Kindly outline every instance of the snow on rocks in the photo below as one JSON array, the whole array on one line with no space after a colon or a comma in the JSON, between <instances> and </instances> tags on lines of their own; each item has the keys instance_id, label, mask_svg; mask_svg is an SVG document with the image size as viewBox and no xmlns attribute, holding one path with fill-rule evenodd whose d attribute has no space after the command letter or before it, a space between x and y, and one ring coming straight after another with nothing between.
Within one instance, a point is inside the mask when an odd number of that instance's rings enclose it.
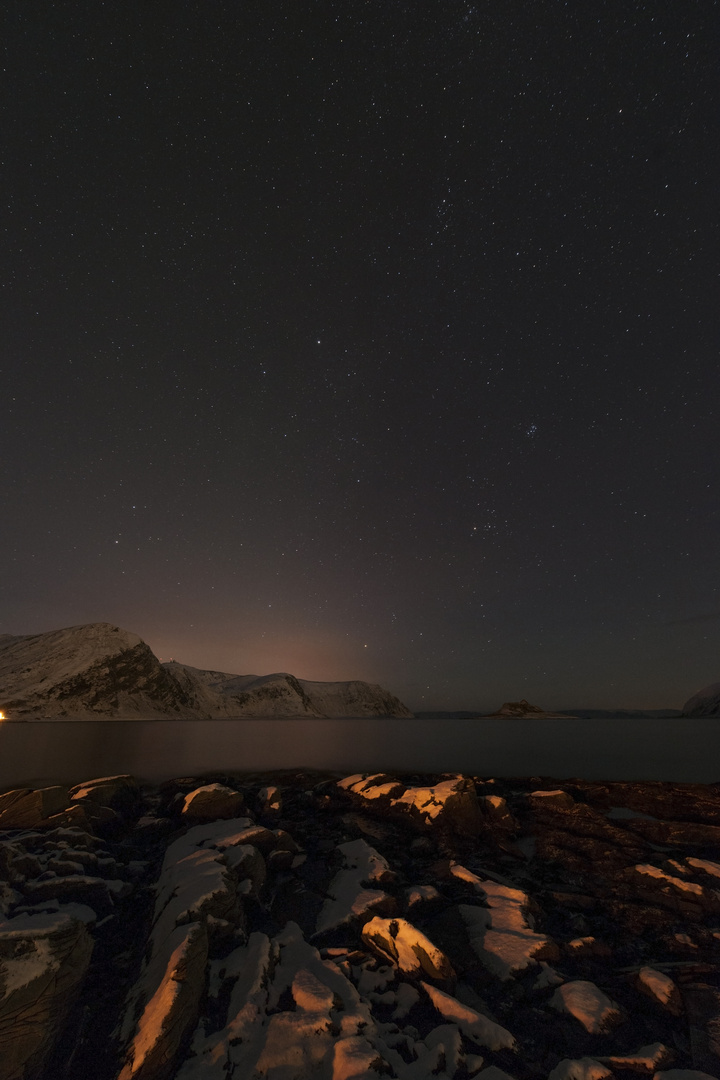
<instances>
[{"instance_id":1,"label":"snow on rocks","mask_svg":"<svg viewBox=\"0 0 720 1080\"><path fill-rule=\"evenodd\" d=\"M649 966L643 966L637 973L634 980L636 988L643 994L651 998L675 1016L679 1016L682 1012L682 1005L679 991L675 983L670 976Z\"/></svg>"},{"instance_id":2,"label":"snow on rocks","mask_svg":"<svg viewBox=\"0 0 720 1080\"><path fill-rule=\"evenodd\" d=\"M453 980L454 971L447 957L419 930L405 919L386 919L375 917L363 926L361 937L363 942L398 966L399 971L408 976L418 978L422 976L442 981Z\"/></svg>"},{"instance_id":3,"label":"snow on rocks","mask_svg":"<svg viewBox=\"0 0 720 1080\"><path fill-rule=\"evenodd\" d=\"M613 1077L612 1071L597 1060L589 1057L578 1059L564 1059L549 1073L548 1080L606 1080Z\"/></svg>"},{"instance_id":4,"label":"snow on rocks","mask_svg":"<svg viewBox=\"0 0 720 1080\"><path fill-rule=\"evenodd\" d=\"M242 833L250 819L233 819L195 826L168 847L155 891L156 897L149 958L129 997L120 1036L128 1043L125 1064L118 1080L161 1080L170 1073L185 1034L196 1024L199 1003L205 989L209 941L208 932L228 936L244 924L244 914L236 877L228 864L227 851L203 845Z\"/></svg>"},{"instance_id":5,"label":"snow on rocks","mask_svg":"<svg viewBox=\"0 0 720 1080\"><path fill-rule=\"evenodd\" d=\"M96 778L71 787L68 793L73 801L88 798L99 804L116 808L126 802L128 798L135 800L138 795L138 787L136 779L127 773L112 776Z\"/></svg>"},{"instance_id":6,"label":"snow on rocks","mask_svg":"<svg viewBox=\"0 0 720 1080\"><path fill-rule=\"evenodd\" d=\"M204 923L194 922L174 929L154 951L137 992L137 997L144 1001L118 1080L163 1080L172 1073L181 1043L196 1020L200 1000L205 988L205 971L208 955L207 929ZM127 1035L131 1029L131 1014L126 1019L121 1035ZM133 1012L136 1002L133 998Z\"/></svg>"},{"instance_id":7,"label":"snow on rocks","mask_svg":"<svg viewBox=\"0 0 720 1080\"><path fill-rule=\"evenodd\" d=\"M69 803L66 813L76 814L80 808L90 822L111 827L121 818L128 818L133 816L139 797L138 785L134 778L125 774L94 779L68 789Z\"/></svg>"},{"instance_id":8,"label":"snow on rocks","mask_svg":"<svg viewBox=\"0 0 720 1080\"><path fill-rule=\"evenodd\" d=\"M24 788L12 790L0 796L0 829L35 828L46 820L66 807L68 802L68 788L58 785L37 789Z\"/></svg>"},{"instance_id":9,"label":"snow on rocks","mask_svg":"<svg viewBox=\"0 0 720 1080\"><path fill-rule=\"evenodd\" d=\"M564 1012L574 1017L591 1034L602 1034L618 1023L622 1017L618 1006L601 991L594 983L582 979L565 983L558 987L550 1001L551 1006L560 1012Z\"/></svg>"},{"instance_id":10,"label":"snow on rocks","mask_svg":"<svg viewBox=\"0 0 720 1080\"><path fill-rule=\"evenodd\" d=\"M515 1080L512 1076L498 1067L493 1065L486 1068L475 1074L478 1080Z\"/></svg>"},{"instance_id":11,"label":"snow on rocks","mask_svg":"<svg viewBox=\"0 0 720 1080\"><path fill-rule=\"evenodd\" d=\"M185 797L182 808L182 815L190 819L205 821L210 821L235 818L243 809L244 801L242 794L224 785L216 783L199 787L189 793Z\"/></svg>"},{"instance_id":12,"label":"snow on rocks","mask_svg":"<svg viewBox=\"0 0 720 1080\"><path fill-rule=\"evenodd\" d=\"M598 941L593 935L586 935L586 936L575 938L565 943L564 948L569 955L580 956L590 955L599 956L610 956L612 951L605 943Z\"/></svg>"},{"instance_id":13,"label":"snow on rocks","mask_svg":"<svg viewBox=\"0 0 720 1080\"><path fill-rule=\"evenodd\" d=\"M691 857L687 857L685 861L691 867L698 869L715 878L720 878L720 863L709 860Z\"/></svg>"},{"instance_id":14,"label":"snow on rocks","mask_svg":"<svg viewBox=\"0 0 720 1080\"><path fill-rule=\"evenodd\" d=\"M699 1071L686 1069L670 1069L672 1070L659 1071L654 1074L653 1080L717 1080L717 1077L707 1073Z\"/></svg>"},{"instance_id":15,"label":"snow on rocks","mask_svg":"<svg viewBox=\"0 0 720 1080\"><path fill-rule=\"evenodd\" d=\"M452 876L471 885L479 895L487 900L489 912L467 905L460 905L460 911L467 928L471 946L480 960L492 973L505 980L530 966L535 966L540 955L548 958L553 950L548 936L534 932L528 910L530 901L527 893L486 878L481 878L459 864L451 864L449 872Z\"/></svg>"},{"instance_id":16,"label":"snow on rocks","mask_svg":"<svg viewBox=\"0 0 720 1080\"><path fill-rule=\"evenodd\" d=\"M411 820L422 826L427 826L442 822L461 832L474 834L480 831L482 820L473 783L462 776L454 776L434 785L407 788L403 794L392 801L392 807L401 810L407 810Z\"/></svg>"},{"instance_id":17,"label":"snow on rocks","mask_svg":"<svg viewBox=\"0 0 720 1080\"><path fill-rule=\"evenodd\" d=\"M406 1017L419 1000L420 995L416 988L411 984L404 982L400 982L395 995L396 1006L391 1015L392 1021L397 1021Z\"/></svg>"},{"instance_id":18,"label":"snow on rocks","mask_svg":"<svg viewBox=\"0 0 720 1080\"><path fill-rule=\"evenodd\" d=\"M533 805L546 807L568 809L574 806L574 801L571 795L567 792L561 789L556 789L552 790L537 790L530 793L530 800Z\"/></svg>"},{"instance_id":19,"label":"snow on rocks","mask_svg":"<svg viewBox=\"0 0 720 1080\"><path fill-rule=\"evenodd\" d=\"M7 882L0 879L0 917L5 918L9 915L12 909L16 907L21 900L21 894L10 886Z\"/></svg>"},{"instance_id":20,"label":"snow on rocks","mask_svg":"<svg viewBox=\"0 0 720 1080\"><path fill-rule=\"evenodd\" d=\"M0 795L0 829L21 829L50 828L54 826L78 826L85 829L97 826L112 827L118 823L120 818L131 816L137 797L137 786L133 778L128 776L115 776L88 781L69 789L62 785L54 785L38 789L20 788Z\"/></svg>"},{"instance_id":21,"label":"snow on rocks","mask_svg":"<svg viewBox=\"0 0 720 1080\"><path fill-rule=\"evenodd\" d=\"M560 985L566 980L550 965L544 961L540 961L541 972L534 981L532 988L537 991Z\"/></svg>"},{"instance_id":22,"label":"snow on rocks","mask_svg":"<svg viewBox=\"0 0 720 1080\"><path fill-rule=\"evenodd\" d=\"M436 887L432 885L411 886L405 890L405 903L407 911L409 914L416 910L426 910L437 907L443 904L443 897Z\"/></svg>"},{"instance_id":23,"label":"snow on rocks","mask_svg":"<svg viewBox=\"0 0 720 1080\"><path fill-rule=\"evenodd\" d=\"M209 831L193 833L198 836L202 835L203 839L199 841L199 846L210 846L222 850L238 845L250 844L266 855L277 846L278 838L275 832L262 826L256 825L248 818L243 819L234 819L230 824L236 827L219 829L214 828Z\"/></svg>"},{"instance_id":24,"label":"snow on rocks","mask_svg":"<svg viewBox=\"0 0 720 1080\"><path fill-rule=\"evenodd\" d=\"M407 785L386 774L356 774L338 782L337 787L349 795L366 809L376 809L394 816L402 816L415 827L422 829L440 825L452 828L460 833L475 835L481 830L483 821L473 782L468 778L455 774L431 785Z\"/></svg>"},{"instance_id":25,"label":"snow on rocks","mask_svg":"<svg viewBox=\"0 0 720 1080\"><path fill-rule=\"evenodd\" d=\"M235 873L239 880L249 882L249 893L258 897L266 879L267 873L265 860L261 852L251 844L240 844L224 848L224 862Z\"/></svg>"},{"instance_id":26,"label":"snow on rocks","mask_svg":"<svg viewBox=\"0 0 720 1080\"><path fill-rule=\"evenodd\" d=\"M196 1077L223 1080L232 1066L239 1076L299 1078L331 1074L345 1080L340 1067L358 1066L364 1061L381 1064L381 1057L368 1041L376 1031L368 1005L362 1002L356 989L332 961L322 960L317 949L305 941L299 927L291 922L272 940L262 933L252 933L246 945L235 952L225 974L230 978L238 972L229 997L226 1024L208 1037L200 1026L193 1042L193 1051L179 1072L176 1080L191 1080Z\"/></svg>"},{"instance_id":27,"label":"snow on rocks","mask_svg":"<svg viewBox=\"0 0 720 1080\"><path fill-rule=\"evenodd\" d=\"M282 797L280 787L273 785L262 788L259 792L256 801L256 808L259 815L266 817L278 816L282 810Z\"/></svg>"},{"instance_id":28,"label":"snow on rocks","mask_svg":"<svg viewBox=\"0 0 720 1080\"><path fill-rule=\"evenodd\" d=\"M691 894L696 897L700 898L703 894L703 890L701 886L695 883L678 878L651 864L638 864L633 868L636 873L653 879L661 883L670 885L681 893Z\"/></svg>"},{"instance_id":29,"label":"snow on rocks","mask_svg":"<svg viewBox=\"0 0 720 1080\"><path fill-rule=\"evenodd\" d=\"M669 1047L659 1042L640 1047L635 1053L597 1057L600 1062L613 1068L636 1071L647 1074L655 1071L673 1061L675 1054Z\"/></svg>"},{"instance_id":30,"label":"snow on rocks","mask_svg":"<svg viewBox=\"0 0 720 1080\"><path fill-rule=\"evenodd\" d=\"M222 920L232 919L233 924L240 923L242 916L234 878L219 853L208 849L201 849L184 856L181 860L164 868L157 886L157 896L152 940L160 942L176 927L197 920L206 921L209 916Z\"/></svg>"},{"instance_id":31,"label":"snow on rocks","mask_svg":"<svg viewBox=\"0 0 720 1080\"><path fill-rule=\"evenodd\" d=\"M478 796L478 805L483 815L492 827L506 830L510 832L516 831L518 827L517 821L508 808L507 800L499 795L486 794Z\"/></svg>"},{"instance_id":32,"label":"snow on rocks","mask_svg":"<svg viewBox=\"0 0 720 1080\"><path fill-rule=\"evenodd\" d=\"M640 835L635 818L606 819L607 806L624 803L664 823L671 811L682 826L708 821L720 827L720 792L711 787L673 794L673 785L623 785L623 791L582 781L568 782L573 808L536 805L530 794L553 781L464 778L460 790L479 790L481 829L476 835L452 826L444 808L421 822L419 807L457 785L458 777L331 776L282 773L251 777L188 777L154 788L138 787L127 777L103 777L72 787L54 818L0 835L0 910L8 922L39 917L77 924L95 948L78 990L79 999L43 1037L46 1066L6 1075L0 1050L0 1080L51 1080L68 1075L147 1080L378 1080L468 1080L481 1074L486 1080L601 1080L612 1075L720 1075L715 1054L720 956L707 916L716 891L716 849L703 840L657 850ZM216 785L244 798L235 817L194 820L181 810L189 793ZM509 816L538 843L523 854L508 842ZM395 911L355 905L361 893L379 893ZM321 914L344 904L344 914L315 937ZM257 795L265 790L283 792L279 816ZM101 808L113 814L112 830L98 817ZM259 825L245 806L257 807Z\"/></svg>"},{"instance_id":33,"label":"snow on rocks","mask_svg":"<svg viewBox=\"0 0 720 1080\"><path fill-rule=\"evenodd\" d=\"M101 916L108 914L113 910L115 897L121 898L132 892L132 887L129 883L119 880L109 880L99 877L86 875L81 872L65 876L51 876L43 880L28 881L25 885L24 890L25 899L31 904L37 904L54 898L63 903L81 903L89 905Z\"/></svg>"},{"instance_id":34,"label":"snow on rocks","mask_svg":"<svg viewBox=\"0 0 720 1080\"><path fill-rule=\"evenodd\" d=\"M490 1050L515 1049L516 1041L509 1031L443 991L423 981L422 986L436 1011L447 1021L455 1024L470 1039L479 1046Z\"/></svg>"},{"instance_id":35,"label":"snow on rocks","mask_svg":"<svg viewBox=\"0 0 720 1080\"><path fill-rule=\"evenodd\" d=\"M26 877L35 877L42 872L43 866L37 858L27 852L23 844L16 839L0 842L0 878L10 883L22 882Z\"/></svg>"},{"instance_id":36,"label":"snow on rocks","mask_svg":"<svg viewBox=\"0 0 720 1080\"><path fill-rule=\"evenodd\" d=\"M377 1076L384 1063L378 1052L366 1038L356 1035L339 1039L335 1042L332 1053L331 1076L333 1080L374 1080Z\"/></svg>"},{"instance_id":37,"label":"snow on rocks","mask_svg":"<svg viewBox=\"0 0 720 1080\"><path fill-rule=\"evenodd\" d=\"M86 974L94 944L84 922L61 912L56 913L20 915L0 924L0 1079L13 1080L38 1075L61 1030L63 1023Z\"/></svg>"},{"instance_id":38,"label":"snow on rocks","mask_svg":"<svg viewBox=\"0 0 720 1080\"><path fill-rule=\"evenodd\" d=\"M344 868L337 873L328 888L328 898L323 905L317 920L316 933L321 934L355 920L362 922L372 918L376 914L393 914L397 908L396 900L384 891L369 886L394 878L386 860L362 838L339 845L338 850L344 860Z\"/></svg>"}]
</instances>

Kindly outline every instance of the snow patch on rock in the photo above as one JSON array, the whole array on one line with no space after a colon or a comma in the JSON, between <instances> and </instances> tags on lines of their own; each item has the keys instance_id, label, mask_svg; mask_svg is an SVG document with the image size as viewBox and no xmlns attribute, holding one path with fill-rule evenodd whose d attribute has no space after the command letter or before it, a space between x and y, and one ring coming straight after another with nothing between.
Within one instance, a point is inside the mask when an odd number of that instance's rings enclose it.
<instances>
[{"instance_id":1,"label":"snow patch on rock","mask_svg":"<svg viewBox=\"0 0 720 1080\"><path fill-rule=\"evenodd\" d=\"M579 980L565 983L556 990L549 1004L558 1011L567 1013L579 1021L589 1034L602 1034L621 1020L620 1008L593 983L588 981Z\"/></svg>"}]
</instances>

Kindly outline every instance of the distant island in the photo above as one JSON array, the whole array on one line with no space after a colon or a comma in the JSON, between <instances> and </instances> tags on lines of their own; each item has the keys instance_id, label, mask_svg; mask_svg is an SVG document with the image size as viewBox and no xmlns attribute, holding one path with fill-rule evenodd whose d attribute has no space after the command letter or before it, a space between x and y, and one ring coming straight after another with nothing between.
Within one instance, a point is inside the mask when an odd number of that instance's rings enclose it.
<instances>
[{"instance_id":1,"label":"distant island","mask_svg":"<svg viewBox=\"0 0 720 1080\"><path fill-rule=\"evenodd\" d=\"M572 717L572 714L563 712L550 712L529 703L524 698L518 702L505 702L496 712L488 713L477 711L467 711L424 713L415 713L419 717L432 717L450 719L460 719L507 718L511 717L540 719L566 717Z\"/></svg>"},{"instance_id":2,"label":"distant island","mask_svg":"<svg viewBox=\"0 0 720 1080\"><path fill-rule=\"evenodd\" d=\"M489 715L501 717L538 718L536 719L554 718L565 714L547 711L538 706L530 704L527 700L522 699L518 702L507 702L503 704L497 712Z\"/></svg>"},{"instance_id":3,"label":"distant island","mask_svg":"<svg viewBox=\"0 0 720 1080\"><path fill-rule=\"evenodd\" d=\"M0 708L6 720L39 719L214 719L248 717L283 717L332 718L372 716L413 717L400 700L380 686L357 680L345 682L318 682L303 680L284 672L257 677L202 670L175 662L162 663L140 637L109 623L93 623L36 635L0 635Z\"/></svg>"},{"instance_id":4,"label":"distant island","mask_svg":"<svg viewBox=\"0 0 720 1080\"><path fill-rule=\"evenodd\" d=\"M540 719L555 718L578 719L678 719L684 716L720 715L720 685L719 683L716 712L693 712L687 707L695 701L695 697L681 710L667 708L663 709L632 710L628 709L587 709L581 707L569 710L548 711L530 704L524 698L519 702L506 702L496 712L488 713L476 710L432 711L415 712L418 719L483 719L506 718L531 718Z\"/></svg>"}]
</instances>

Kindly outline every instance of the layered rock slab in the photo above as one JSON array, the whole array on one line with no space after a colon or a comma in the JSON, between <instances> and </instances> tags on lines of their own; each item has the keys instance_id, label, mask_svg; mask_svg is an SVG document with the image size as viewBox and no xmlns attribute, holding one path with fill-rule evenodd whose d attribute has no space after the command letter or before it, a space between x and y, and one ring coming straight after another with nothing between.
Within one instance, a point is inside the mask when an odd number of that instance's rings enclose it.
<instances>
[{"instance_id":1,"label":"layered rock slab","mask_svg":"<svg viewBox=\"0 0 720 1080\"><path fill-rule=\"evenodd\" d=\"M433 944L427 936L405 919L386 919L375 917L364 925L361 934L362 940L372 948L391 961L402 974L416 978L426 977L442 981L452 980L455 974L450 962L443 952Z\"/></svg>"},{"instance_id":2,"label":"layered rock slab","mask_svg":"<svg viewBox=\"0 0 720 1080\"><path fill-rule=\"evenodd\" d=\"M164 1080L172 1072L186 1037L196 1024L200 1001L205 991L208 954L208 931L229 934L244 923L242 904L237 887L237 879L227 864L229 845L220 850L202 845L222 842L242 834L252 822L244 818L198 825L168 846L156 888L156 899L149 958L130 996L119 1038L127 1043L126 1060L118 1080Z\"/></svg>"},{"instance_id":3,"label":"layered rock slab","mask_svg":"<svg viewBox=\"0 0 720 1080\"><path fill-rule=\"evenodd\" d=\"M328 887L328 895L318 916L316 927L317 934L321 934L354 921L365 922L377 913L391 914L397 907L395 900L383 890L371 886L395 879L387 861L363 839L340 844L337 849L345 865L335 876Z\"/></svg>"},{"instance_id":4,"label":"layered rock slab","mask_svg":"<svg viewBox=\"0 0 720 1080\"><path fill-rule=\"evenodd\" d=\"M550 1001L550 1005L557 1010L568 1014L578 1021L589 1034L601 1034L607 1032L622 1019L621 1012L616 1003L609 998L592 982L585 980L576 980L564 984L558 987Z\"/></svg>"},{"instance_id":5,"label":"layered rock slab","mask_svg":"<svg viewBox=\"0 0 720 1080\"><path fill-rule=\"evenodd\" d=\"M548 937L534 931L529 912L530 898L524 891L487 878L482 878L460 865L453 863L448 870L450 875L469 884L487 903L487 909L461 904L459 909L466 926L472 948L486 968L501 979L506 980L538 962L540 958L547 958L555 954L556 950Z\"/></svg>"},{"instance_id":6,"label":"layered rock slab","mask_svg":"<svg viewBox=\"0 0 720 1080\"><path fill-rule=\"evenodd\" d=\"M86 975L94 944L84 922L62 913L17 916L0 924L0 1080L33 1080L38 1076L60 1033L65 1019Z\"/></svg>"},{"instance_id":7,"label":"layered rock slab","mask_svg":"<svg viewBox=\"0 0 720 1080\"><path fill-rule=\"evenodd\" d=\"M479 806L474 784L469 778L455 774L431 785L409 785L386 774L355 774L337 782L337 788L344 792L358 805L371 812L386 814L405 820L413 827L422 830L438 827L452 829L461 834L475 835L482 830L484 817Z\"/></svg>"},{"instance_id":8,"label":"layered rock slab","mask_svg":"<svg viewBox=\"0 0 720 1080\"><path fill-rule=\"evenodd\" d=\"M307 1077L329 1075L341 1063L380 1062L379 1054L368 1049L366 1039L376 1030L369 1009L360 999L357 990L332 961L322 960L317 949L305 941L298 925L290 923L273 940L260 933L251 934L247 946L241 946L225 974L230 978L238 971L230 993L226 1025L207 1038L199 1028L193 1044L194 1056L189 1057L178 1075L178 1080L193 1080L202 1076L210 1080L223 1080L234 1067L235 1075L265 1077ZM281 1007L289 993L293 1008ZM363 1042L344 1043L346 1039L359 1039Z\"/></svg>"}]
</instances>

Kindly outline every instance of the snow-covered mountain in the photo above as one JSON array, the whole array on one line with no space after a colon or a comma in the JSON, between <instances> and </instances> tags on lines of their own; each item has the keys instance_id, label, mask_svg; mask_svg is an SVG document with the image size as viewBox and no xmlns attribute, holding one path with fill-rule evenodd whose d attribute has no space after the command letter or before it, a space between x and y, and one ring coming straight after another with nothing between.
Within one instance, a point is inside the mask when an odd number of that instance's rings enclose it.
<instances>
[{"instance_id":1,"label":"snow-covered mountain","mask_svg":"<svg viewBox=\"0 0 720 1080\"><path fill-rule=\"evenodd\" d=\"M682 711L683 716L697 717L714 716L720 716L720 683L715 683L704 688L691 697L685 704Z\"/></svg>"},{"instance_id":2,"label":"snow-covered mountain","mask_svg":"<svg viewBox=\"0 0 720 1080\"><path fill-rule=\"evenodd\" d=\"M243 676L198 669L174 662L163 665L186 695L196 702L199 709L210 708L213 716L256 716L299 715L312 717L407 716L412 715L398 699L378 685L355 680L347 682L317 682L301 680L288 673L276 673L264 676L247 675Z\"/></svg>"},{"instance_id":3,"label":"snow-covered mountain","mask_svg":"<svg viewBox=\"0 0 720 1080\"><path fill-rule=\"evenodd\" d=\"M287 673L258 676L205 671L174 662L162 664L139 636L103 622L64 629L44 634L20 636L0 635L0 708L8 718L114 717L119 718L190 718L203 719L248 716L303 716L307 717L412 716L403 704L380 686L359 681L328 683L302 681Z\"/></svg>"}]
</instances>

